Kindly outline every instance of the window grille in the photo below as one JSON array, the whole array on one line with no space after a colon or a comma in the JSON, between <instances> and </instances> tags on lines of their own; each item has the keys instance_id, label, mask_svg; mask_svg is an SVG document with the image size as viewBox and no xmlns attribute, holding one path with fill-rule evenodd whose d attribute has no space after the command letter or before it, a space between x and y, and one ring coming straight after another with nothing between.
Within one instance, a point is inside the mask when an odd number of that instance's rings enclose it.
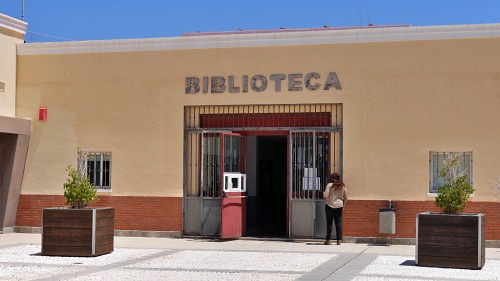
<instances>
[{"instance_id":1,"label":"window grille","mask_svg":"<svg viewBox=\"0 0 500 281\"><path fill-rule=\"evenodd\" d=\"M257 105L215 106L186 106L184 111L185 141L185 189L187 197L219 197L221 185L221 171L220 132L227 132L279 130L284 131L290 131L291 158L290 175L290 189L292 199L321 199L323 190L330 172L336 172L341 174L342 110L342 104L310 104L308 105ZM231 160L231 155L233 148L225 152L224 171L236 171L240 168L237 162ZM228 145L223 148L228 149Z\"/></svg>"},{"instance_id":2,"label":"window grille","mask_svg":"<svg viewBox=\"0 0 500 281\"><path fill-rule=\"evenodd\" d=\"M107 190L111 189L110 181L111 163L111 153L107 152L89 152L87 155L87 174L90 180L91 184L95 186L98 189Z\"/></svg>"},{"instance_id":3,"label":"window grille","mask_svg":"<svg viewBox=\"0 0 500 281\"><path fill-rule=\"evenodd\" d=\"M445 184L445 179L440 176L440 172L443 166L443 161L447 159L449 155L456 152L430 152L430 161L429 159L430 167L430 184L429 193L437 193L438 188ZM460 156L460 164L459 170L467 175L470 183L472 186L472 152L459 152Z\"/></svg>"},{"instance_id":4,"label":"window grille","mask_svg":"<svg viewBox=\"0 0 500 281\"><path fill-rule=\"evenodd\" d=\"M221 163L220 142L220 138L219 134L211 134L203 133L203 158L202 163L203 167L202 176L202 185L203 197L218 197L220 193L220 175Z\"/></svg>"},{"instance_id":5,"label":"window grille","mask_svg":"<svg viewBox=\"0 0 500 281\"><path fill-rule=\"evenodd\" d=\"M339 104L312 104L308 105L250 105L228 106L189 106L185 107L185 129L220 128L235 130L272 130L296 128L319 128L342 127L342 106Z\"/></svg>"},{"instance_id":6,"label":"window grille","mask_svg":"<svg viewBox=\"0 0 500 281\"><path fill-rule=\"evenodd\" d=\"M201 133L187 133L185 139L185 167L186 195L188 197L200 197L201 193L199 188L201 179L200 180L200 175L206 175L207 172L205 166L201 166L201 148L202 150L201 141Z\"/></svg>"},{"instance_id":7,"label":"window grille","mask_svg":"<svg viewBox=\"0 0 500 281\"><path fill-rule=\"evenodd\" d=\"M336 157L340 153L336 150L340 147L337 143L339 132L321 132L308 131L304 132L291 132L292 158L292 195L292 199L321 199L326 182L330 173L334 171L340 173L340 166ZM330 158L334 161L330 165Z\"/></svg>"}]
</instances>

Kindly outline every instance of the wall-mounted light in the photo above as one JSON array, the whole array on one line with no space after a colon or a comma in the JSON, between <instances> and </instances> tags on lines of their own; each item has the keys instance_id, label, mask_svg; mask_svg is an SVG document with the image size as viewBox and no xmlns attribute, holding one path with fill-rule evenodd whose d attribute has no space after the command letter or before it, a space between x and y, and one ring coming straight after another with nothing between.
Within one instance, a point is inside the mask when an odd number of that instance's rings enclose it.
<instances>
[{"instance_id":1,"label":"wall-mounted light","mask_svg":"<svg viewBox=\"0 0 500 281\"><path fill-rule=\"evenodd\" d=\"M45 107L41 107L39 110L39 119L40 121L44 121L47 120L47 108Z\"/></svg>"}]
</instances>

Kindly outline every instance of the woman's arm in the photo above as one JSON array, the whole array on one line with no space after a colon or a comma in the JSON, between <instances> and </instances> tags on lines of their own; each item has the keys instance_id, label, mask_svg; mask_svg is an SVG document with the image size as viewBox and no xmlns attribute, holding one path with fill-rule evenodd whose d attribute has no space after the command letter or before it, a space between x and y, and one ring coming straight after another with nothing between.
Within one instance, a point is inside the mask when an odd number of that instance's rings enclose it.
<instances>
[{"instance_id":1,"label":"woman's arm","mask_svg":"<svg viewBox=\"0 0 500 281\"><path fill-rule=\"evenodd\" d=\"M328 197L330 190L330 186L328 183L326 187L325 186L325 191L323 193L323 198L327 199L326 198Z\"/></svg>"}]
</instances>

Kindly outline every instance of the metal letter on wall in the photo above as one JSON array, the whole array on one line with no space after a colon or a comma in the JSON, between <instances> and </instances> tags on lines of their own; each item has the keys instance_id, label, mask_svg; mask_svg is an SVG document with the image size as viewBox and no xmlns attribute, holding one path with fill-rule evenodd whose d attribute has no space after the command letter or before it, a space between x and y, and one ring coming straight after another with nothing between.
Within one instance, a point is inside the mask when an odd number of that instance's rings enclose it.
<instances>
[{"instance_id":1,"label":"metal letter on wall","mask_svg":"<svg viewBox=\"0 0 500 281\"><path fill-rule=\"evenodd\" d=\"M199 92L200 90L199 82L199 78L195 77L186 77L185 86L185 93L188 94L195 94Z\"/></svg>"},{"instance_id":2,"label":"metal letter on wall","mask_svg":"<svg viewBox=\"0 0 500 281\"><path fill-rule=\"evenodd\" d=\"M332 87L335 87L335 89L340 90L342 89L336 73L334 72L330 72L328 75L327 79L324 86L324 90L328 90Z\"/></svg>"},{"instance_id":3,"label":"metal letter on wall","mask_svg":"<svg viewBox=\"0 0 500 281\"><path fill-rule=\"evenodd\" d=\"M252 77L251 82L251 87L253 91L258 92L262 92L266 90L267 86L267 79L265 76L261 75L256 75ZM258 81L260 82L257 82ZM258 85L259 84L261 85Z\"/></svg>"},{"instance_id":4,"label":"metal letter on wall","mask_svg":"<svg viewBox=\"0 0 500 281\"><path fill-rule=\"evenodd\" d=\"M225 78L223 77L217 76L213 76L215 77L211 77L211 93L224 93L225 89L226 89L225 82Z\"/></svg>"}]
</instances>

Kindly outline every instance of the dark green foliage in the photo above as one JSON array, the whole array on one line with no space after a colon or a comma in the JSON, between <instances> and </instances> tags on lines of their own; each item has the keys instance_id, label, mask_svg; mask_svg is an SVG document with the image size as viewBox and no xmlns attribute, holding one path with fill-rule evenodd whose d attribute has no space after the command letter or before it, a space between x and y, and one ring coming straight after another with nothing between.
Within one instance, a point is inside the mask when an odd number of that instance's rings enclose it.
<instances>
[{"instance_id":1,"label":"dark green foliage","mask_svg":"<svg viewBox=\"0 0 500 281\"><path fill-rule=\"evenodd\" d=\"M86 208L89 203L93 203L97 201L97 191L95 187L91 184L89 179L87 176L81 177L78 174L77 170L70 165L66 168L69 177L64 185L64 196L66 199L66 203L70 205L75 209L82 209Z\"/></svg>"},{"instance_id":2,"label":"dark green foliage","mask_svg":"<svg viewBox=\"0 0 500 281\"><path fill-rule=\"evenodd\" d=\"M444 214L458 214L462 213L470 196L474 191L466 174L462 171L460 171L460 154L456 153L452 153L445 161L443 167L440 172L440 177L445 178L445 184L438 188L438 194L435 201L435 205L441 209Z\"/></svg>"}]
</instances>

